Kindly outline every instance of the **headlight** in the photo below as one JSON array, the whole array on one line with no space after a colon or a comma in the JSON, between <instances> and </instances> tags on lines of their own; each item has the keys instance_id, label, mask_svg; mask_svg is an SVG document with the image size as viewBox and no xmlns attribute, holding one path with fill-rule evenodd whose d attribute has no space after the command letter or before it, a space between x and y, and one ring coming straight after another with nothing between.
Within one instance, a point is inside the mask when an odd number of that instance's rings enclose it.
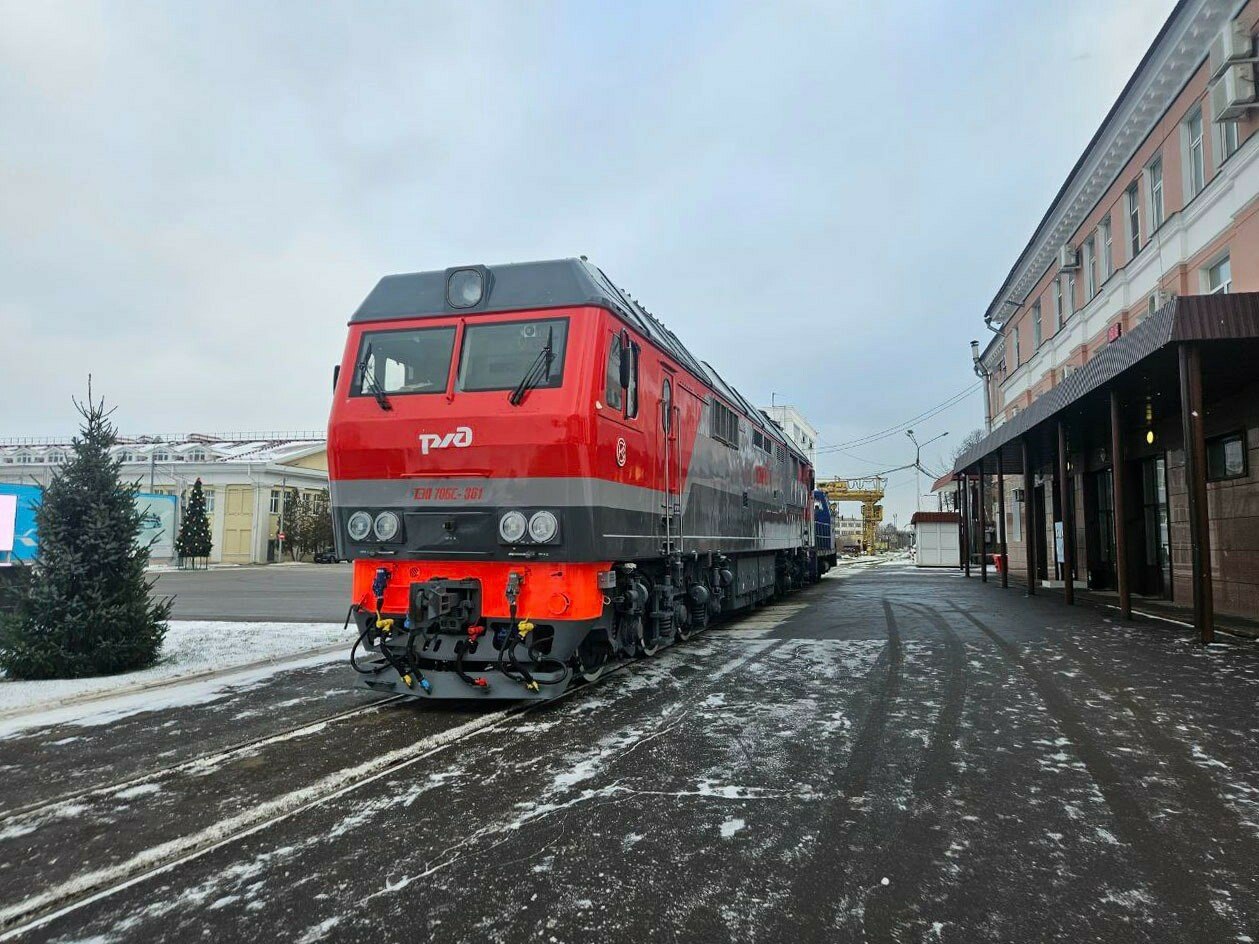
<instances>
[{"instance_id":1,"label":"headlight","mask_svg":"<svg viewBox=\"0 0 1259 944\"><path fill-rule=\"evenodd\" d=\"M348 518L347 529L350 536L354 541L362 541L366 539L372 528L372 518L366 511L356 511Z\"/></svg>"},{"instance_id":2,"label":"headlight","mask_svg":"<svg viewBox=\"0 0 1259 944\"><path fill-rule=\"evenodd\" d=\"M551 511L537 511L531 518L528 527L530 536L536 543L547 543L554 539L558 530L558 522L556 517Z\"/></svg>"},{"instance_id":3,"label":"headlight","mask_svg":"<svg viewBox=\"0 0 1259 944\"><path fill-rule=\"evenodd\" d=\"M476 306L482 299L484 290L482 273L474 269L460 269L451 273L448 279L447 296L449 304L455 308L468 308Z\"/></svg>"},{"instance_id":4,"label":"headlight","mask_svg":"<svg viewBox=\"0 0 1259 944\"><path fill-rule=\"evenodd\" d=\"M500 536L506 543L517 543L522 539L526 531L527 525L525 516L520 511L510 511L501 516L499 527Z\"/></svg>"},{"instance_id":5,"label":"headlight","mask_svg":"<svg viewBox=\"0 0 1259 944\"><path fill-rule=\"evenodd\" d=\"M400 528L400 521L396 513L389 511L378 513L375 519L373 529L376 538L381 541L389 541L395 538Z\"/></svg>"}]
</instances>

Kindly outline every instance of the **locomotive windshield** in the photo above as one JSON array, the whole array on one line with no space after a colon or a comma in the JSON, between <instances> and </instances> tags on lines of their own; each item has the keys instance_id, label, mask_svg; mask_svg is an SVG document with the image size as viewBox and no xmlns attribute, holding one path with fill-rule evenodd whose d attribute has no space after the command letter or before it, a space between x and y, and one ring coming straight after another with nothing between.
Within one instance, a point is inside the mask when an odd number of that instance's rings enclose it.
<instances>
[{"instance_id":1,"label":"locomotive windshield","mask_svg":"<svg viewBox=\"0 0 1259 944\"><path fill-rule=\"evenodd\" d=\"M354 376L352 393L356 396L376 396L378 392L386 395L445 392L456 330L452 327L366 332L362 338Z\"/></svg>"},{"instance_id":2,"label":"locomotive windshield","mask_svg":"<svg viewBox=\"0 0 1259 944\"><path fill-rule=\"evenodd\" d=\"M469 324L464 331L457 387L463 391L514 390L537 360L549 337L553 354L548 372L533 387L559 387L562 381L568 319L541 319L532 321L486 324Z\"/></svg>"}]
</instances>

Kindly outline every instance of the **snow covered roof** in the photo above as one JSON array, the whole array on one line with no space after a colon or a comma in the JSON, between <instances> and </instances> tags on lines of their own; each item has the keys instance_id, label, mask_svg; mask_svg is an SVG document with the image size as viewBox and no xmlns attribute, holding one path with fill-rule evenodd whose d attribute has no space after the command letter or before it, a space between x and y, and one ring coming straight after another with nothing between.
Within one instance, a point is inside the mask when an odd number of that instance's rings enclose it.
<instances>
[{"instance_id":1,"label":"snow covered roof","mask_svg":"<svg viewBox=\"0 0 1259 944\"><path fill-rule=\"evenodd\" d=\"M280 462L300 458L326 448L326 440L321 432L279 434L267 432L254 434L246 433L220 435L190 434L179 436L122 436L112 451L126 463L144 463L205 462L216 463L249 462L257 463ZM54 465L66 461L70 451L70 440L21 438L17 439L0 439L0 465Z\"/></svg>"}]
</instances>

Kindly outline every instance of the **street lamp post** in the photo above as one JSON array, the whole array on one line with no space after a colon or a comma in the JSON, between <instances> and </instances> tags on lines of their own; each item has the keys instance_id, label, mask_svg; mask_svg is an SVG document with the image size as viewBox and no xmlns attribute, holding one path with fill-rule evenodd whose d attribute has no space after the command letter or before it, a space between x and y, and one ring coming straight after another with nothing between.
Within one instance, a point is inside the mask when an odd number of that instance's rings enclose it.
<instances>
[{"instance_id":1,"label":"street lamp post","mask_svg":"<svg viewBox=\"0 0 1259 944\"><path fill-rule=\"evenodd\" d=\"M916 452L914 465L915 469L917 498L916 499L917 511L921 511L921 489L920 474L922 470L920 462L921 448L948 435L947 431L921 443L918 442L912 429L906 431L908 437L915 446Z\"/></svg>"}]
</instances>

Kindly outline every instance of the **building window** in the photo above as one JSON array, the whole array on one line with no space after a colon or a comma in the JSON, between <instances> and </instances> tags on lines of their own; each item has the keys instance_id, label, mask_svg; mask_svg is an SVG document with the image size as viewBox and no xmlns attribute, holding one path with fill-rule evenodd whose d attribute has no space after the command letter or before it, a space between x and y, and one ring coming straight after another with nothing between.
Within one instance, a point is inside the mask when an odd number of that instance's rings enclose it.
<instances>
[{"instance_id":1,"label":"building window","mask_svg":"<svg viewBox=\"0 0 1259 944\"><path fill-rule=\"evenodd\" d=\"M1102 281L1104 282L1113 274L1114 270L1111 217L1108 216L1099 223L1099 229L1101 248L1101 261Z\"/></svg>"},{"instance_id":2,"label":"building window","mask_svg":"<svg viewBox=\"0 0 1259 944\"><path fill-rule=\"evenodd\" d=\"M1231 289L1231 266L1230 257L1226 256L1207 269L1207 290L1209 294L1227 294Z\"/></svg>"},{"instance_id":3,"label":"building window","mask_svg":"<svg viewBox=\"0 0 1259 944\"><path fill-rule=\"evenodd\" d=\"M1153 315L1157 310L1157 293L1152 293L1148 300L1148 304L1147 317Z\"/></svg>"},{"instance_id":4,"label":"building window","mask_svg":"<svg viewBox=\"0 0 1259 944\"><path fill-rule=\"evenodd\" d=\"M136 461L135 455L131 451L125 450L120 453L118 457L121 463L131 463Z\"/></svg>"},{"instance_id":5,"label":"building window","mask_svg":"<svg viewBox=\"0 0 1259 944\"><path fill-rule=\"evenodd\" d=\"M1065 318L1063 296L1063 291L1061 278L1054 279L1054 303L1057 328L1061 329L1065 322Z\"/></svg>"},{"instance_id":6,"label":"building window","mask_svg":"<svg viewBox=\"0 0 1259 944\"><path fill-rule=\"evenodd\" d=\"M1091 236L1084 242L1082 251L1083 265L1085 273L1086 299L1090 300L1097 294L1097 274L1096 259L1095 238Z\"/></svg>"},{"instance_id":7,"label":"building window","mask_svg":"<svg viewBox=\"0 0 1259 944\"><path fill-rule=\"evenodd\" d=\"M1128 188L1126 192L1128 239L1130 250L1130 259L1135 258L1140 250L1140 236L1139 191L1138 184L1134 181Z\"/></svg>"},{"instance_id":8,"label":"building window","mask_svg":"<svg viewBox=\"0 0 1259 944\"><path fill-rule=\"evenodd\" d=\"M1014 327L1014 348L1015 364L1016 370L1022 364L1021 356L1021 332L1018 326Z\"/></svg>"},{"instance_id":9,"label":"building window","mask_svg":"<svg viewBox=\"0 0 1259 944\"><path fill-rule=\"evenodd\" d=\"M1239 132L1237 120L1223 122L1220 126L1220 159L1221 163L1237 151L1239 144Z\"/></svg>"},{"instance_id":10,"label":"building window","mask_svg":"<svg viewBox=\"0 0 1259 944\"><path fill-rule=\"evenodd\" d=\"M207 461L208 455L204 449L196 448L188 452L186 456L187 460L193 462L203 462Z\"/></svg>"},{"instance_id":11,"label":"building window","mask_svg":"<svg viewBox=\"0 0 1259 944\"><path fill-rule=\"evenodd\" d=\"M1041 346L1043 338L1041 305L1039 301L1033 304L1032 313L1032 317L1034 344L1034 348L1037 349Z\"/></svg>"},{"instance_id":12,"label":"building window","mask_svg":"<svg viewBox=\"0 0 1259 944\"><path fill-rule=\"evenodd\" d=\"M1164 207L1163 170L1161 156L1152 162L1147 169L1150 203L1151 232L1157 231L1164 221Z\"/></svg>"},{"instance_id":13,"label":"building window","mask_svg":"<svg viewBox=\"0 0 1259 944\"><path fill-rule=\"evenodd\" d=\"M280 489L273 489L270 491L269 510L270 514L280 514L282 506L282 495Z\"/></svg>"},{"instance_id":14,"label":"building window","mask_svg":"<svg viewBox=\"0 0 1259 944\"><path fill-rule=\"evenodd\" d=\"M213 487L203 487L203 493L205 501L205 509L207 513L212 513L215 511L216 499L216 492Z\"/></svg>"},{"instance_id":15,"label":"building window","mask_svg":"<svg viewBox=\"0 0 1259 944\"><path fill-rule=\"evenodd\" d=\"M28 453L18 453L16 456L16 464L34 464L34 459L32 455Z\"/></svg>"},{"instance_id":16,"label":"building window","mask_svg":"<svg viewBox=\"0 0 1259 944\"><path fill-rule=\"evenodd\" d=\"M1067 300L1068 309L1067 313L1068 317L1076 312L1076 292L1077 288L1076 277L1074 273L1068 274L1067 293Z\"/></svg>"},{"instance_id":17,"label":"building window","mask_svg":"<svg viewBox=\"0 0 1259 944\"><path fill-rule=\"evenodd\" d=\"M1191 114L1185 124L1185 137L1187 145L1187 174L1190 199L1201 191L1205 184L1205 160L1203 138L1203 118L1201 108L1197 107Z\"/></svg>"},{"instance_id":18,"label":"building window","mask_svg":"<svg viewBox=\"0 0 1259 944\"><path fill-rule=\"evenodd\" d=\"M1245 477L1248 473L1247 451L1244 430L1209 439L1206 443L1207 459L1207 481L1220 481Z\"/></svg>"},{"instance_id":19,"label":"building window","mask_svg":"<svg viewBox=\"0 0 1259 944\"><path fill-rule=\"evenodd\" d=\"M155 450L152 454L152 458L154 462L167 462L171 461L171 454L165 450Z\"/></svg>"}]
</instances>

